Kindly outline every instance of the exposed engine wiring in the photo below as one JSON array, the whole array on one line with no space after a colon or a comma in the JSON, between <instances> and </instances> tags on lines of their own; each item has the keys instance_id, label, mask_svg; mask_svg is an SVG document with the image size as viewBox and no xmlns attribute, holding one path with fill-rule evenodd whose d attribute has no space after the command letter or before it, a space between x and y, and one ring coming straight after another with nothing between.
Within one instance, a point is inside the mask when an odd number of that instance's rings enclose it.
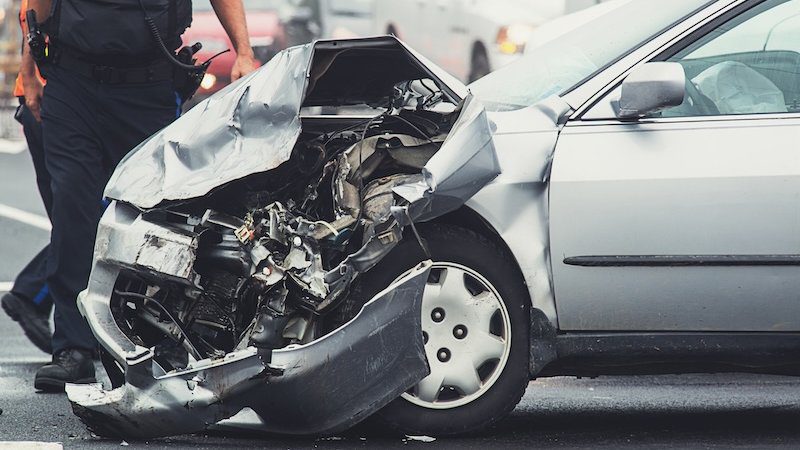
<instances>
[{"instance_id":1,"label":"exposed engine wiring","mask_svg":"<svg viewBox=\"0 0 800 450\"><path fill-rule=\"evenodd\" d=\"M410 126L416 131L425 139L430 143L435 143L432 139L432 137L430 136L418 127L408 120L399 115L395 115L390 117L397 119L398 119L402 121Z\"/></svg>"},{"instance_id":2,"label":"exposed engine wiring","mask_svg":"<svg viewBox=\"0 0 800 450\"><path fill-rule=\"evenodd\" d=\"M330 138L326 140L323 144L324 146L329 144L335 137L344 132L351 130L360 126L364 124L368 124L376 118L374 117L357 123L335 131L330 133Z\"/></svg>"}]
</instances>

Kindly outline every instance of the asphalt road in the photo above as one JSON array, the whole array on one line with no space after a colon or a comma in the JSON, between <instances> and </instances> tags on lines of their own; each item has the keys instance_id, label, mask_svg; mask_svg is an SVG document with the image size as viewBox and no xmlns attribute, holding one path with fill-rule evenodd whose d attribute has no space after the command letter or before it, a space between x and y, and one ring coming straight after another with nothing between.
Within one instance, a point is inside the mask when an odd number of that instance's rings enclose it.
<instances>
[{"instance_id":1,"label":"asphalt road","mask_svg":"<svg viewBox=\"0 0 800 450\"><path fill-rule=\"evenodd\" d=\"M630 377L610 377L591 380L564 378L543 379L532 382L522 402L513 414L492 430L479 436L456 439L441 439L428 443L409 440L401 436L387 436L365 427L344 435L331 438L292 438L231 432L182 436L145 442L131 442L130 447L165 448L286 448L421 447L507 448L518 447L558 448L739 448L800 447L800 379L788 377L719 374L697 375ZM92 436L72 414L64 395L35 393L32 380L35 370L49 358L28 343L15 324L0 312L0 416L0 441L60 442L67 448L119 448L122 442L103 440ZM12 280L15 274L47 241L48 233L39 227L0 215L0 284ZM34 214L44 214L33 181L32 169L26 154L6 154L0 144L0 211L4 205Z\"/></svg>"}]
</instances>

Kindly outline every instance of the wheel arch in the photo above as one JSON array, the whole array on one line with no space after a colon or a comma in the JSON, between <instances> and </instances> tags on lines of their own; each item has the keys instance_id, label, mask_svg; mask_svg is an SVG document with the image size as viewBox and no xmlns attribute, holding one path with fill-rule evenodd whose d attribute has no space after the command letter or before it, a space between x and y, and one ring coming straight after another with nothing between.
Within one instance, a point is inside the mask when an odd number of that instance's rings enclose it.
<instances>
[{"instance_id":1,"label":"wheel arch","mask_svg":"<svg viewBox=\"0 0 800 450\"><path fill-rule=\"evenodd\" d=\"M516 275L519 280L526 284L527 300L531 305L530 311L529 356L529 371L532 378L551 362L557 359L555 341L557 333L557 323L542 310L537 307L537 302L533 301L536 290L527 279L524 274L518 256L519 252L515 253L501 234L489 220L468 205L463 205L458 209L435 219L430 222L435 223L458 226L466 228L487 238L508 253L512 259L513 264L517 271ZM549 288L549 279L547 283Z\"/></svg>"},{"instance_id":2,"label":"wheel arch","mask_svg":"<svg viewBox=\"0 0 800 450\"><path fill-rule=\"evenodd\" d=\"M491 214L497 212L488 209L493 205L491 201L484 201L480 192L476 198L456 210L432 220L431 223L440 223L459 226L469 229L488 238L505 250L512 258L520 279L527 286L528 298L534 308L542 309L545 315L557 326L554 305L551 311L542 304L539 292L534 288L538 284L545 284L548 292L552 292L549 277L545 280L539 279L534 280L525 270L532 265L528 262L531 258L530 250L524 241L520 241L512 229L505 233L498 230L509 229L508 224L504 223L502 214ZM546 267L537 267L537 269L545 269L549 275L549 258L547 258ZM549 254L549 246L541 251ZM525 214L520 214L521 221L525 219ZM547 256L540 252L537 256ZM522 205L524 210L529 209ZM536 230L535 226L529 229Z\"/></svg>"},{"instance_id":3,"label":"wheel arch","mask_svg":"<svg viewBox=\"0 0 800 450\"><path fill-rule=\"evenodd\" d=\"M555 338L558 328L558 318L552 278L550 251L549 214L549 186L537 176L520 176L511 170L501 175L466 202L465 207L473 211L495 235L494 239L500 239L513 257L515 264L523 275L531 303L530 348L530 372L533 377L557 357L555 349Z\"/></svg>"},{"instance_id":4,"label":"wheel arch","mask_svg":"<svg viewBox=\"0 0 800 450\"><path fill-rule=\"evenodd\" d=\"M496 180L485 187L469 200L465 206L474 212L509 251L522 274L533 308L541 310L555 328L559 327L552 281L552 275L550 255L550 239L548 213L548 185L542 182L520 182L502 174Z\"/></svg>"},{"instance_id":5,"label":"wheel arch","mask_svg":"<svg viewBox=\"0 0 800 450\"><path fill-rule=\"evenodd\" d=\"M518 273L517 274L522 282L525 282L523 274L519 264L511 249L491 223L473 209L463 204L459 209L456 210L432 220L431 223L438 223L463 227L475 232L487 238L508 252L512 257ZM531 301L530 292L528 292L528 300Z\"/></svg>"}]
</instances>

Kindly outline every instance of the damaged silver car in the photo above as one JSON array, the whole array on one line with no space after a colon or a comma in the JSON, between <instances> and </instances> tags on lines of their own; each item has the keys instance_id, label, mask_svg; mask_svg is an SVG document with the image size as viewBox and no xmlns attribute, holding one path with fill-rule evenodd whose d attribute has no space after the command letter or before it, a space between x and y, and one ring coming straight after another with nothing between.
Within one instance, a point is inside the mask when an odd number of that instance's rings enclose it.
<instances>
[{"instance_id":1,"label":"damaged silver car","mask_svg":"<svg viewBox=\"0 0 800 450\"><path fill-rule=\"evenodd\" d=\"M220 425L245 425L280 433L334 433L372 416L409 434L445 435L476 431L491 424L515 407L532 377L721 371L799 373L793 354L800 348L800 227L796 204L800 166L794 148L800 128L800 21L800 0L672 0L617 0L586 26L527 52L525 57L466 88L393 37L318 42L279 53L266 67L208 99L134 150L118 167L105 193L113 201L100 223L91 278L78 303L104 349L103 358L112 386L70 385L66 388L76 414L99 435L145 438L192 432Z\"/></svg>"},{"instance_id":2,"label":"damaged silver car","mask_svg":"<svg viewBox=\"0 0 800 450\"><path fill-rule=\"evenodd\" d=\"M76 413L98 434L140 438L198 431L247 409L271 430L292 433L330 433L356 423L412 388L429 374L421 314L425 285L442 268L432 265L424 231L414 225L452 212L499 174L488 118L462 85L433 68L393 37L360 40L319 42L283 51L260 71L208 99L134 150L118 167L105 193L114 200L99 225L93 270L87 290L80 295L80 307L105 351L104 363L114 386L108 391L97 385L68 387ZM403 254L406 263L377 268L391 252ZM474 286L477 301L485 302L491 288L485 281Z\"/></svg>"}]
</instances>

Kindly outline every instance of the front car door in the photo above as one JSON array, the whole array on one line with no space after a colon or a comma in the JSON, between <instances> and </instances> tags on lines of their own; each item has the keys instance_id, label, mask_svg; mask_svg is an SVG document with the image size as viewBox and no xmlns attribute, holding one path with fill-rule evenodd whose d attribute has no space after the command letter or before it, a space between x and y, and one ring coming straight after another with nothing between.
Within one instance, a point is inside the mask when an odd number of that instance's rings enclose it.
<instances>
[{"instance_id":1,"label":"front car door","mask_svg":"<svg viewBox=\"0 0 800 450\"><path fill-rule=\"evenodd\" d=\"M753 7L722 18L698 36L665 51L656 59L681 62L693 89L682 106L633 123L616 120L612 106L620 91L616 87L580 118L567 123L558 141L551 176L550 217L554 290L561 330L724 331L800 331L800 0L769 0L747 3Z\"/></svg>"}]
</instances>

